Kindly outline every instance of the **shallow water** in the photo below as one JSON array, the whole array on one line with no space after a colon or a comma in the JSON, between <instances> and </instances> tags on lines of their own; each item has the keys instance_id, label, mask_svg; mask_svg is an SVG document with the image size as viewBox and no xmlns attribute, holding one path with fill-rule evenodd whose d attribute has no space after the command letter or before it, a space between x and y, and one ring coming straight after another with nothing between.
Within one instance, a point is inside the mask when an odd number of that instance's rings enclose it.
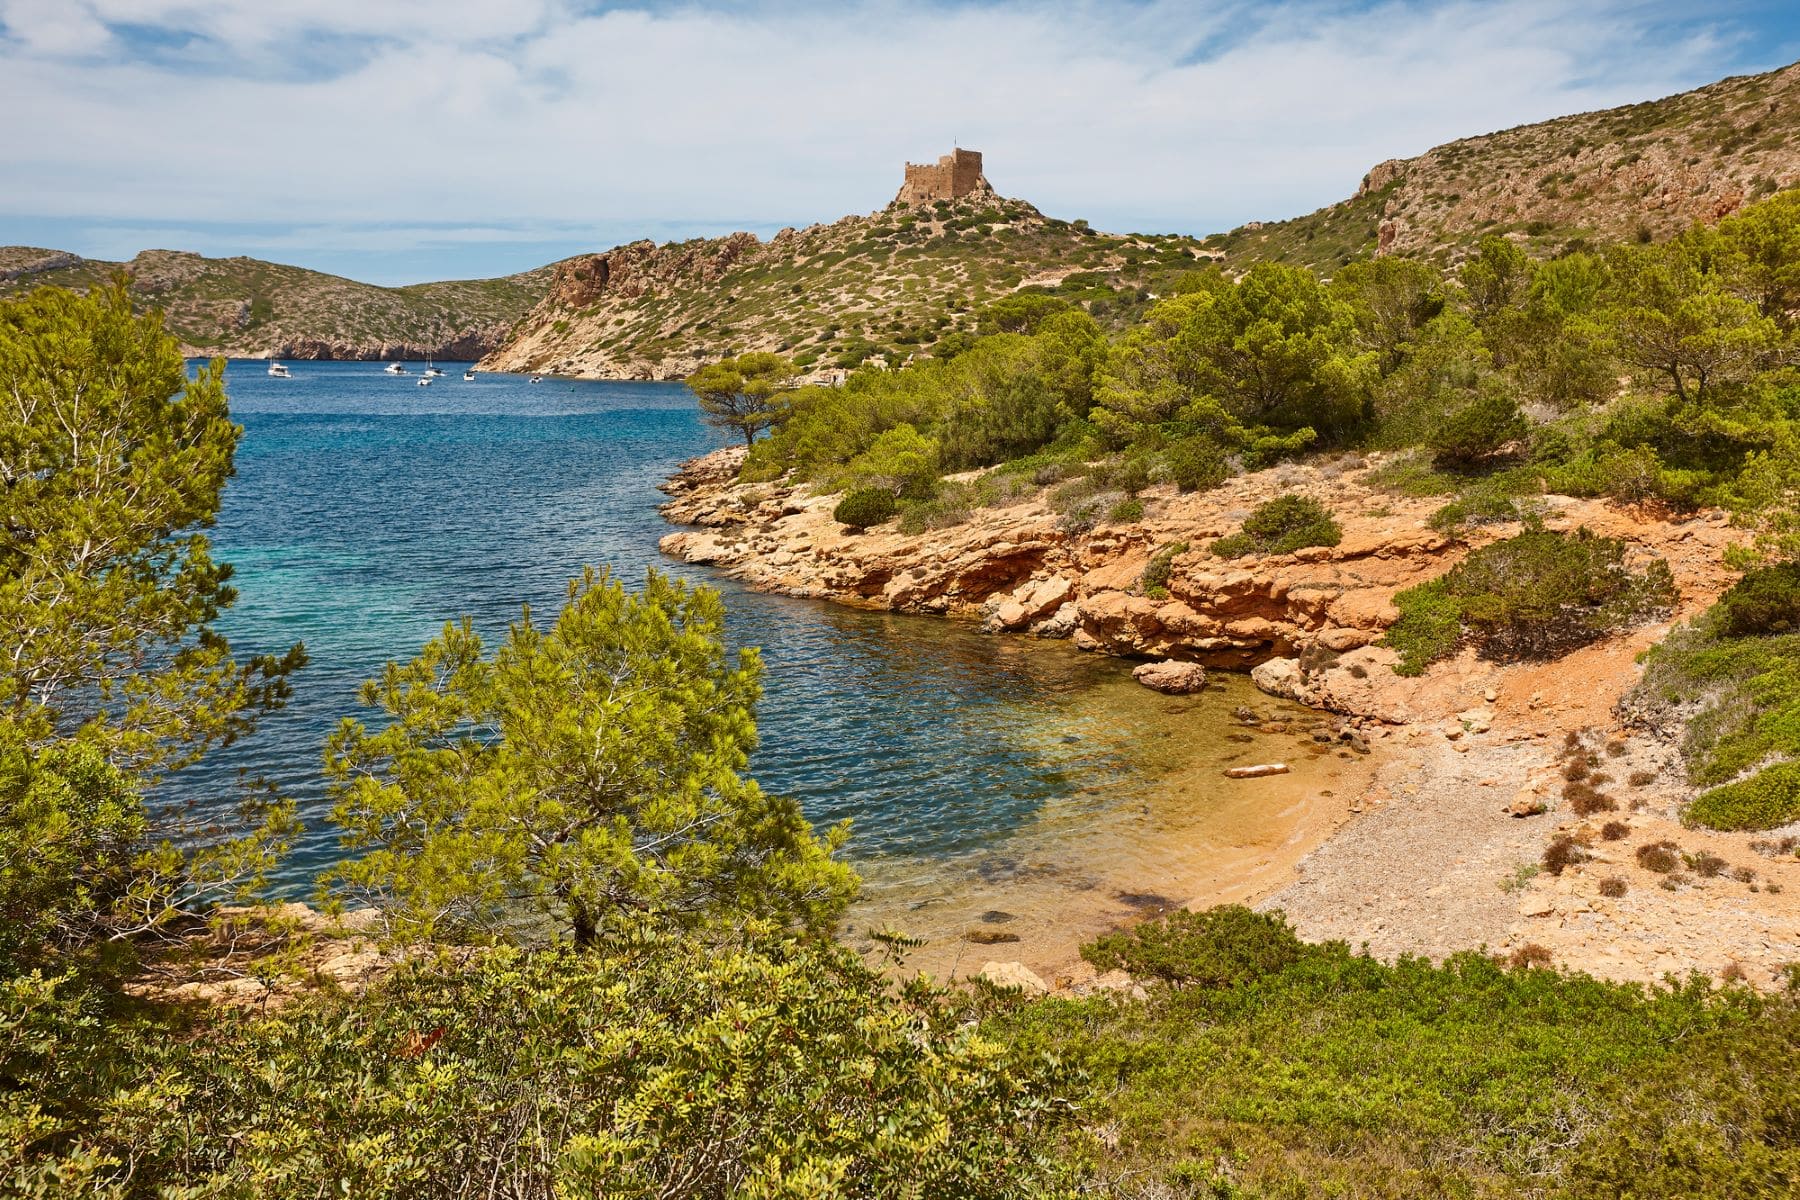
<instances>
[{"instance_id":1,"label":"shallow water","mask_svg":"<svg viewBox=\"0 0 1800 1200\"><path fill-rule=\"evenodd\" d=\"M182 793L228 804L239 770L268 777L302 800L309 832L278 883L298 895L337 853L318 772L323 739L341 716L356 714L355 687L389 659L409 656L447 620L468 614L483 633L498 635L526 602L546 620L583 564L607 565L631 579L650 566L712 583L725 593L732 641L762 647L767 674L754 773L766 788L795 795L815 822L853 821L851 852L869 881L852 927L895 924L933 939L918 961L936 967L961 954L970 922L1034 938L970 951L985 957L1046 942L1050 930L1099 928L1148 904L1146 894L1184 901L1193 885L1287 837L1334 757L1279 780L1228 784L1217 776L1221 760L1252 761L1262 748L1230 740L1229 709L1251 695L1237 679L1195 700L1168 700L1134 685L1125 664L1056 645L983 635L966 625L750 593L707 570L661 559L657 485L684 459L722 443L697 418L681 385L460 376L460 363L428 389L369 364L296 363L293 380L269 380L258 363L237 362L227 372L234 413L246 431L214 537L220 556L237 565L241 599L222 625L241 652L273 651L304 639L314 662L297 678L295 702L251 738L180 778Z\"/></svg>"}]
</instances>

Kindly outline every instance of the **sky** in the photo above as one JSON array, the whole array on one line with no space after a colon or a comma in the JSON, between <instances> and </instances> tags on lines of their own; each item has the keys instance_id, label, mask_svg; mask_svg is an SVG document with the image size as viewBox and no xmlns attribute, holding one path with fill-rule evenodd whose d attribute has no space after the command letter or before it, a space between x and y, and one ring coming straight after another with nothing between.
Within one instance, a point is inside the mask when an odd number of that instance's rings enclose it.
<instances>
[{"instance_id":1,"label":"sky","mask_svg":"<svg viewBox=\"0 0 1800 1200\"><path fill-rule=\"evenodd\" d=\"M1350 195L1369 166L1463 136L1659 96L1800 59L1800 3L1786 0L1203 0L1112 3L591 3L578 0L0 0L0 240L119 260L150 246L270 258L385 284L500 274L643 237L665 240L747 229L760 234L882 208L899 186L904 161L931 161L957 144L982 151L993 186L1053 214L1115 231L1207 233L1310 211Z\"/></svg>"}]
</instances>

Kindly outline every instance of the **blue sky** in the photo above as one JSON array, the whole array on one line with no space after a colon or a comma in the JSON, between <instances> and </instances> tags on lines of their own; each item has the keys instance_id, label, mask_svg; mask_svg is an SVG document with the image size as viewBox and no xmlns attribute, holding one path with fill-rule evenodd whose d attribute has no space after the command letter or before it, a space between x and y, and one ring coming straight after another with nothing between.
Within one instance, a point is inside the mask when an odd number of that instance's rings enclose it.
<instances>
[{"instance_id":1,"label":"blue sky","mask_svg":"<svg viewBox=\"0 0 1800 1200\"><path fill-rule=\"evenodd\" d=\"M112 259L154 246L273 258L383 283L499 274L627 240L773 230L880 208L897 188L902 161L931 159L956 143L982 150L996 188L1106 229L1202 233L1301 213L1349 195L1368 166L1464 135L1660 95L1800 59L1800 4L1726 0L1705 6L1649 0L1222 0L1210 3L768 3L608 5L564 0L0 0L0 157L0 242L45 245Z\"/></svg>"}]
</instances>

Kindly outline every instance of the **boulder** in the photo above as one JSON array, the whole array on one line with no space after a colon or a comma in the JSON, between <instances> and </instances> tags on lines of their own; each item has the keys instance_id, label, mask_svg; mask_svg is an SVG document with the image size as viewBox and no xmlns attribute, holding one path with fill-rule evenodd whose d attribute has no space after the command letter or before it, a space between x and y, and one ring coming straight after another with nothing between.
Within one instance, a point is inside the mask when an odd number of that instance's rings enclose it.
<instances>
[{"instance_id":1,"label":"boulder","mask_svg":"<svg viewBox=\"0 0 1800 1200\"><path fill-rule=\"evenodd\" d=\"M1167 660L1143 664L1134 669L1133 676L1139 683L1161 693L1175 695L1183 695L1202 691L1206 685L1207 676L1205 669L1194 663Z\"/></svg>"},{"instance_id":2,"label":"boulder","mask_svg":"<svg viewBox=\"0 0 1800 1200\"><path fill-rule=\"evenodd\" d=\"M1049 987L1042 978L1018 961L997 962L991 961L983 965L977 975L998 987L1010 990L1019 990L1031 995L1048 994Z\"/></svg>"},{"instance_id":3,"label":"boulder","mask_svg":"<svg viewBox=\"0 0 1800 1200\"><path fill-rule=\"evenodd\" d=\"M1272 658L1258 665L1251 672L1252 683L1267 694L1304 703L1309 699L1310 693L1307 680L1296 658Z\"/></svg>"},{"instance_id":4,"label":"boulder","mask_svg":"<svg viewBox=\"0 0 1800 1200\"><path fill-rule=\"evenodd\" d=\"M1076 631L1078 620L1078 608L1073 602L1068 602L1059 607L1056 611L1039 623L1031 627L1031 633L1039 637L1048 638L1068 638Z\"/></svg>"}]
</instances>

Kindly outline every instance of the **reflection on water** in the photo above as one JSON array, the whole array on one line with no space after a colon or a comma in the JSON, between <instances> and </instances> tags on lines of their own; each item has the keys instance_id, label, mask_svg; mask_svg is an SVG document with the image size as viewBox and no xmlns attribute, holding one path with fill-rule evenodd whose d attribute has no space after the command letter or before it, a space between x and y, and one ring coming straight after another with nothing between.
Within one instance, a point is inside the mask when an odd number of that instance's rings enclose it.
<instances>
[{"instance_id":1,"label":"reflection on water","mask_svg":"<svg viewBox=\"0 0 1800 1200\"><path fill-rule=\"evenodd\" d=\"M732 642L762 647L767 674L754 772L766 788L794 795L816 823L853 822L851 853L869 881L854 927L893 924L933 939L921 963L947 948L1002 949L1034 946L1058 920L1069 929L1200 893L1193 885L1289 831L1320 771L1246 785L1221 781L1217 762L1253 759L1263 747L1231 740L1229 709L1250 694L1242 680L1227 680L1198 700L1170 700L1135 686L1122 663L1078 654L1065 645L986 636L965 625L749 593L706 570L660 559L656 485L683 459L714 446L681 385L524 380L491 375L463 384L458 367L428 390L366 364L299 364L286 382L237 366L227 377L236 417L247 429L215 535L221 557L237 564L241 599L223 627L243 652L264 652L304 639L313 657L291 705L255 736L179 779L183 794L225 804L238 770L269 776L302 801L310 830L280 883L297 894L338 851L324 819L319 765L322 739L342 716L358 714L354 690L389 658L409 656L447 620L467 613L485 635L498 635L526 603L547 619L582 566L602 563L630 579L652 566L717 585L725 595ZM1022 938L983 944L963 940L973 928Z\"/></svg>"},{"instance_id":2,"label":"reflection on water","mask_svg":"<svg viewBox=\"0 0 1800 1200\"><path fill-rule=\"evenodd\" d=\"M1365 761L1310 736L1322 719L1302 708L1262 696L1241 676L1217 676L1203 695L1172 700L1142 689L1115 663L1091 660L1061 646L1026 649L1085 678L1076 703L1017 709L1025 743L1078 751L1079 768L1068 776L1069 786L1043 799L1026 819L967 851L942 855L874 854L858 863L868 886L849 923L852 941L867 947L869 932L892 929L925 941L908 959L909 965L938 973L977 969L987 960L1021 959L1051 976L1073 963L1079 943L1122 923L1186 904L1243 900L1281 880L1290 866L1334 824L1368 775ZM1286 761L1290 774L1255 780L1226 780L1225 766ZM1246 705L1289 726L1282 734L1250 732L1231 713Z\"/></svg>"}]
</instances>

